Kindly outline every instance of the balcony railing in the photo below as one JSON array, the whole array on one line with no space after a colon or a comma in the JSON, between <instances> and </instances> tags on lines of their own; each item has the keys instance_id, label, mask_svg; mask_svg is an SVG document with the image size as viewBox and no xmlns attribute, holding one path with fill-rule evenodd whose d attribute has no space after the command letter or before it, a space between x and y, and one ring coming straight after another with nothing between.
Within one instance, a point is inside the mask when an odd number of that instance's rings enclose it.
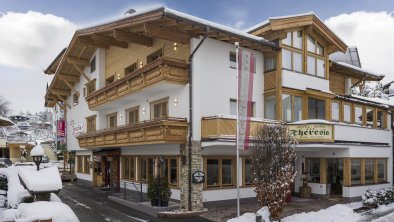
<instances>
[{"instance_id":1,"label":"balcony railing","mask_svg":"<svg viewBox=\"0 0 394 222\"><path fill-rule=\"evenodd\" d=\"M201 136L203 140L224 139L235 140L236 134L236 117L229 116L227 117L219 115L218 116L206 117L202 118L201 132ZM259 127L265 124L270 123L274 123L274 121L252 118L250 125L250 136L253 137L256 133Z\"/></svg>"},{"instance_id":2,"label":"balcony railing","mask_svg":"<svg viewBox=\"0 0 394 222\"><path fill-rule=\"evenodd\" d=\"M188 125L186 119L182 118L176 118L168 117L164 118L140 122L122 126L100 130L79 135L77 138L81 148L111 147L139 145L146 144L158 144L169 143L182 144L186 143L187 135L187 129Z\"/></svg>"},{"instance_id":3,"label":"balcony railing","mask_svg":"<svg viewBox=\"0 0 394 222\"><path fill-rule=\"evenodd\" d=\"M162 81L167 82L178 84L185 84L188 82L187 69L188 65L184 62L175 61L165 58L161 58L144 67L126 75L125 77L106 86L87 96L86 99L90 109L106 103L113 101L122 97L128 95L138 92L147 87L155 84Z\"/></svg>"}]
</instances>

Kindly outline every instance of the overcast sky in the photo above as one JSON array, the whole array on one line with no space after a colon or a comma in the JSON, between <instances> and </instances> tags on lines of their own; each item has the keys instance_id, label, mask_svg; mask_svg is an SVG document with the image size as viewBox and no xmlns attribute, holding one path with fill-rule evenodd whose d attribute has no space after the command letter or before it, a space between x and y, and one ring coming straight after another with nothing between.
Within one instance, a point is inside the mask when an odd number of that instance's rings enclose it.
<instances>
[{"instance_id":1,"label":"overcast sky","mask_svg":"<svg viewBox=\"0 0 394 222\"><path fill-rule=\"evenodd\" d=\"M108 1L90 0L33 0L0 0L0 96L11 102L11 109L16 113L29 111L34 112L43 110L45 89L47 84L51 79L42 72L59 52L68 44L74 31L79 28L109 20L122 17L127 10L132 8L137 10L157 6L165 6L212 21L237 28L244 29L270 17L314 11L323 20L350 46L356 45L359 49L362 66L366 69L387 75L383 82L394 80L394 64L393 60L394 44L394 19L393 15L394 7L394 1L386 0L333 0L327 1L305 0L278 0L274 1L258 0L224 0L218 1L196 0L180 1L172 0L167 1L115 0Z\"/></svg>"}]
</instances>

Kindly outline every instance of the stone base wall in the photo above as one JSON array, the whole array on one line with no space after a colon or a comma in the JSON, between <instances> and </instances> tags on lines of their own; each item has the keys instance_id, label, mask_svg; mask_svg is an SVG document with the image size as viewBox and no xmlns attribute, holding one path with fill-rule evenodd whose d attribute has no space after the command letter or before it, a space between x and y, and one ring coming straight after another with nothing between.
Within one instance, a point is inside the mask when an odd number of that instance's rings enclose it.
<instances>
[{"instance_id":1,"label":"stone base wall","mask_svg":"<svg viewBox=\"0 0 394 222\"><path fill-rule=\"evenodd\" d=\"M186 161L182 161L180 169L181 173L180 180L180 188L181 192L180 197L180 208L184 210L188 210L189 205L188 196L189 189L188 188L188 183L190 178L189 169L189 150L187 145L185 146L181 146L180 151L182 156L186 157ZM196 171L203 171L202 156L201 147L201 143L196 141L192 141L191 155L192 173ZM191 197L192 211L199 211L203 210L203 201L202 197L203 183L197 184L192 183L192 190Z\"/></svg>"}]
</instances>

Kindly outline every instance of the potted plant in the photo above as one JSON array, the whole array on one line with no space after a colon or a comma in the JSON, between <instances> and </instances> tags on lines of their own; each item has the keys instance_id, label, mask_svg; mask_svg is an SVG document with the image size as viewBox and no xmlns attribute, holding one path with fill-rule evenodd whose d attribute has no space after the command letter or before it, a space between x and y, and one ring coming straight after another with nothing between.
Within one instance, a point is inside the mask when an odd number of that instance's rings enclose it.
<instances>
[{"instance_id":1,"label":"potted plant","mask_svg":"<svg viewBox=\"0 0 394 222\"><path fill-rule=\"evenodd\" d=\"M151 202L151 206L158 206L159 204L159 202L157 196L157 185L156 181L152 178L149 178L148 183L147 197L149 198Z\"/></svg>"},{"instance_id":2,"label":"potted plant","mask_svg":"<svg viewBox=\"0 0 394 222\"><path fill-rule=\"evenodd\" d=\"M172 193L170 188L169 185L168 180L165 176L164 178L161 178L160 185L160 206L163 207L167 207L168 205L168 203Z\"/></svg>"}]
</instances>

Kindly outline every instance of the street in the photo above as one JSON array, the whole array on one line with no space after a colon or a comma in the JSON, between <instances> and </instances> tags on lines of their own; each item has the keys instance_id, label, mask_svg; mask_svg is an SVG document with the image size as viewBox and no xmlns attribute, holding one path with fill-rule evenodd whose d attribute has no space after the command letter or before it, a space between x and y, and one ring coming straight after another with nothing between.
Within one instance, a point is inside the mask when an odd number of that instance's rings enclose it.
<instances>
[{"instance_id":1,"label":"street","mask_svg":"<svg viewBox=\"0 0 394 222\"><path fill-rule=\"evenodd\" d=\"M192 218L172 219L156 218L142 213L112 201L107 198L107 196L99 191L94 190L90 185L83 182L78 181L76 182L67 182L63 183L63 189L58 195L63 202L69 206L70 206L81 222L124 222L128 221L132 222L155 221L187 221L191 222L198 221L210 221L206 219L198 217Z\"/></svg>"}]
</instances>

